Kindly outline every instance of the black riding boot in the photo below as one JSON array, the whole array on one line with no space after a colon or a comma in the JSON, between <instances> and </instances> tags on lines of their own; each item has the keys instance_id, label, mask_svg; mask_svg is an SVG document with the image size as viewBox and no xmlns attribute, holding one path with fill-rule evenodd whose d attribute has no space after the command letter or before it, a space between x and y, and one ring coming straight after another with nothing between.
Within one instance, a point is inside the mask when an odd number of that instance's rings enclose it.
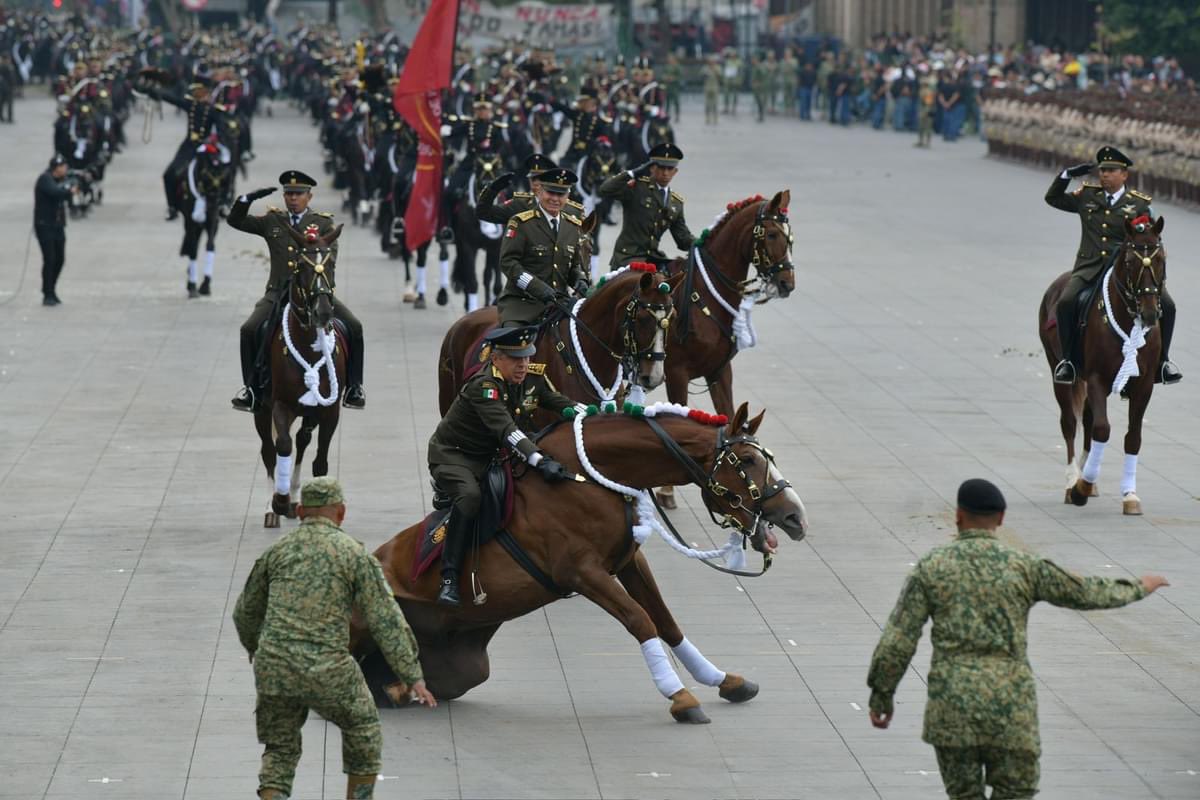
<instances>
[{"instance_id":1,"label":"black riding boot","mask_svg":"<svg viewBox=\"0 0 1200 800\"><path fill-rule=\"evenodd\" d=\"M462 560L469 538L473 534L474 520L466 517L457 508L452 511L447 524L446 538L442 554L442 584L437 600L439 604L455 606L461 605L458 586Z\"/></svg>"},{"instance_id":2,"label":"black riding boot","mask_svg":"<svg viewBox=\"0 0 1200 800\"><path fill-rule=\"evenodd\" d=\"M1169 350L1172 338L1175 321L1175 306L1173 302L1163 302L1163 315L1160 320L1162 345L1161 352L1161 365L1159 373L1156 377L1156 381L1167 385L1179 382L1183 377L1181 371L1169 360Z\"/></svg>"},{"instance_id":3,"label":"black riding boot","mask_svg":"<svg viewBox=\"0 0 1200 800\"><path fill-rule=\"evenodd\" d=\"M234 409L252 412L256 410L257 400L255 396L255 384L254 367L257 357L254 336L241 335L240 350L241 367L243 378L243 386L231 401Z\"/></svg>"},{"instance_id":4,"label":"black riding boot","mask_svg":"<svg viewBox=\"0 0 1200 800\"><path fill-rule=\"evenodd\" d=\"M1056 310L1056 325L1061 347L1062 357L1059 363L1055 366L1053 379L1056 384L1073 384L1076 378L1076 370L1072 360L1072 356L1076 331L1075 308L1076 304L1075 297L1059 303Z\"/></svg>"},{"instance_id":5,"label":"black riding boot","mask_svg":"<svg viewBox=\"0 0 1200 800\"><path fill-rule=\"evenodd\" d=\"M347 387L343 401L345 406L360 409L365 407L365 391L363 387L363 371L364 345L362 335L351 336L349 359L347 365Z\"/></svg>"}]
</instances>

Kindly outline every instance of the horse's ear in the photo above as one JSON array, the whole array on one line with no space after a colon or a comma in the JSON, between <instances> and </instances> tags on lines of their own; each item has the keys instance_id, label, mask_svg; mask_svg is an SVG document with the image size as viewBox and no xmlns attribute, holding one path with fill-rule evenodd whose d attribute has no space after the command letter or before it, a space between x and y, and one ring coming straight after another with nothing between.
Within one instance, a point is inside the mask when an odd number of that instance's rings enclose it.
<instances>
[{"instance_id":1,"label":"horse's ear","mask_svg":"<svg viewBox=\"0 0 1200 800\"><path fill-rule=\"evenodd\" d=\"M586 216L581 225L581 234L590 236L596 228L597 220L597 212L594 208L591 213Z\"/></svg>"},{"instance_id":2,"label":"horse's ear","mask_svg":"<svg viewBox=\"0 0 1200 800\"><path fill-rule=\"evenodd\" d=\"M751 419L746 424L746 430L752 435L756 434L765 416L765 409L758 414L758 415Z\"/></svg>"},{"instance_id":3,"label":"horse's ear","mask_svg":"<svg viewBox=\"0 0 1200 800\"><path fill-rule=\"evenodd\" d=\"M1153 229L1156 234L1161 235L1163 229L1165 224L1165 218L1161 215L1156 221L1154 225Z\"/></svg>"},{"instance_id":4,"label":"horse's ear","mask_svg":"<svg viewBox=\"0 0 1200 800\"><path fill-rule=\"evenodd\" d=\"M784 190L775 194L768 205L768 212L775 212L782 208L787 209L790 198L790 190Z\"/></svg>"},{"instance_id":5,"label":"horse's ear","mask_svg":"<svg viewBox=\"0 0 1200 800\"><path fill-rule=\"evenodd\" d=\"M307 247L308 243L302 234L289 225L286 225L285 228L291 237L302 250Z\"/></svg>"},{"instance_id":6,"label":"horse's ear","mask_svg":"<svg viewBox=\"0 0 1200 800\"><path fill-rule=\"evenodd\" d=\"M744 426L748 417L748 403L744 402L737 408L733 419L730 424L730 432L736 435Z\"/></svg>"},{"instance_id":7,"label":"horse's ear","mask_svg":"<svg viewBox=\"0 0 1200 800\"><path fill-rule=\"evenodd\" d=\"M332 233L323 239L324 245L327 247L333 244L338 239L342 232L345 224L338 224Z\"/></svg>"}]
</instances>

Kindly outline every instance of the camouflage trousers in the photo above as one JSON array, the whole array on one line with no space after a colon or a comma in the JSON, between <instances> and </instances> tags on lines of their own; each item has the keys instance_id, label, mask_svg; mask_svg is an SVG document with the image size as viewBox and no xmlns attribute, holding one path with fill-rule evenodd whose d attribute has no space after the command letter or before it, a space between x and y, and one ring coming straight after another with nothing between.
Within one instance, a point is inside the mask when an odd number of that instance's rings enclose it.
<instances>
[{"instance_id":1,"label":"camouflage trousers","mask_svg":"<svg viewBox=\"0 0 1200 800\"><path fill-rule=\"evenodd\" d=\"M315 670L298 677L294 686L284 685L289 681L273 679L268 682L259 677L259 689L256 708L257 739L264 747L259 778L259 789L276 789L290 795L296 768L301 756L301 731L310 709L340 728L342 739L343 772L352 775L376 775L381 769L382 736L377 708L357 664L348 656L328 668ZM272 693L263 692L265 682Z\"/></svg>"},{"instance_id":2,"label":"camouflage trousers","mask_svg":"<svg viewBox=\"0 0 1200 800\"><path fill-rule=\"evenodd\" d=\"M940 772L947 795L952 800L986 800L985 784L992 787L991 800L1021 800L1034 797L1038 790L1040 771L1038 755L1031 752L989 747L973 747L961 748L937 746L935 750Z\"/></svg>"}]
</instances>

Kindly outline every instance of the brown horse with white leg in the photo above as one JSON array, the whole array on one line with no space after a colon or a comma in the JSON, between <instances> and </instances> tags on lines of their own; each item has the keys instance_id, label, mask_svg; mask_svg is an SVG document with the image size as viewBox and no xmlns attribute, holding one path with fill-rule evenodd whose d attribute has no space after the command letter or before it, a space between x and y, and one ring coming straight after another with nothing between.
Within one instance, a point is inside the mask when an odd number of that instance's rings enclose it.
<instances>
[{"instance_id":1,"label":"brown horse with white leg","mask_svg":"<svg viewBox=\"0 0 1200 800\"><path fill-rule=\"evenodd\" d=\"M747 297L759 304L775 296L786 297L795 289L795 270L790 258L794 240L787 214L791 191L777 192L769 201L759 195L728 206L725 216L706 233L702 233L689 257L673 261L670 273L685 276L674 292L678 318L668 342L665 380L668 400L686 405L691 380L705 380L716 412L728 415L733 414L732 361L739 349L735 322ZM664 508L676 508L672 490L667 487L657 495ZM748 279L752 267L756 274Z\"/></svg>"},{"instance_id":2,"label":"brown horse with white leg","mask_svg":"<svg viewBox=\"0 0 1200 800\"><path fill-rule=\"evenodd\" d=\"M693 412L693 417L659 414L651 420L622 414L592 416L557 426L539 441L540 448L578 474L590 476L585 481L547 485L536 471L528 470L515 479L513 510L507 529L552 591L493 538L464 560L487 601L453 608L434 604L440 583L436 568L413 577L413 564L424 524L411 525L375 551L390 585L418 639L423 670L430 690L439 698L454 699L489 678L487 644L503 623L534 611L573 591L585 596L619 620L638 641L660 691L671 700L671 714L681 722L708 722L697 699L680 683L659 640L663 640L698 681L717 688L722 698L738 703L751 699L759 688L739 675L718 670L685 637L663 600L635 537L634 511L649 504L604 487L584 464L583 456L599 476L639 491L665 484L698 484L715 519L747 536L756 550L773 550L777 542L769 526L780 526L794 541L804 537L808 524L800 497L781 476L770 452L755 439L763 414L751 420L744 404L726 428L723 419ZM351 646L360 657L374 649L364 628L355 622Z\"/></svg>"},{"instance_id":3,"label":"brown horse with white leg","mask_svg":"<svg viewBox=\"0 0 1200 800\"><path fill-rule=\"evenodd\" d=\"M1129 401L1128 428L1124 442L1125 459L1121 484L1123 514L1140 516L1143 507L1136 493L1136 464L1140 449L1143 418L1151 396L1161 349L1161 297L1166 277L1166 256L1161 237L1165 220L1143 216L1125 223L1126 237L1111 268L1104 273L1098 290L1083 315L1085 329L1082 333L1082 368L1074 385L1053 385L1060 410L1060 423L1067 450L1067 483L1065 502L1081 506L1098 493L1096 483L1111 428L1107 411L1107 396L1117 390ZM1060 295L1070 275L1064 272L1047 289L1039 309L1039 333L1051 370L1063 356L1052 318ZM1084 463L1081 469L1075 457L1076 422L1082 417L1084 428ZM1119 376L1129 376L1123 387L1113 385ZM1144 344L1134 349L1144 336Z\"/></svg>"},{"instance_id":4,"label":"brown horse with white leg","mask_svg":"<svg viewBox=\"0 0 1200 800\"><path fill-rule=\"evenodd\" d=\"M286 229L297 243L298 256L291 279L282 321L269 340L268 348L271 378L271 393L255 416L255 425L261 439L261 456L269 477L274 481L275 490L264 520L264 527L279 527L279 516L294 517L298 497L300 465L314 429L318 429L318 449L311 468L315 477L327 475L329 447L340 416L340 396L346 382L346 355L344 341L335 334L333 304L335 253L332 246L342 231L341 224L323 238L312 225L302 234L290 228ZM298 417L302 422L295 438L294 458L291 428Z\"/></svg>"}]
</instances>

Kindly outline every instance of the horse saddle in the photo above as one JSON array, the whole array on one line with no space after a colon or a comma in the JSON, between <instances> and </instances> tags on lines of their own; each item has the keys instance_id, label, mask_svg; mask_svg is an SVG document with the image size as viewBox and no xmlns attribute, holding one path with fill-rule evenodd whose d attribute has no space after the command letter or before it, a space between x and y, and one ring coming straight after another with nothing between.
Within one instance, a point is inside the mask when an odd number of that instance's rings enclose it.
<instances>
[{"instance_id":1,"label":"horse saddle","mask_svg":"<svg viewBox=\"0 0 1200 800\"><path fill-rule=\"evenodd\" d=\"M485 473L481 484L482 494L480 510L475 522L475 545L481 546L491 540L508 525L512 514L514 493L511 462L492 463ZM448 498L435 483L434 488L434 511L424 519L422 534L417 541L416 557L413 562L412 579L418 578L439 558L444 547L448 521L451 511Z\"/></svg>"}]
</instances>

